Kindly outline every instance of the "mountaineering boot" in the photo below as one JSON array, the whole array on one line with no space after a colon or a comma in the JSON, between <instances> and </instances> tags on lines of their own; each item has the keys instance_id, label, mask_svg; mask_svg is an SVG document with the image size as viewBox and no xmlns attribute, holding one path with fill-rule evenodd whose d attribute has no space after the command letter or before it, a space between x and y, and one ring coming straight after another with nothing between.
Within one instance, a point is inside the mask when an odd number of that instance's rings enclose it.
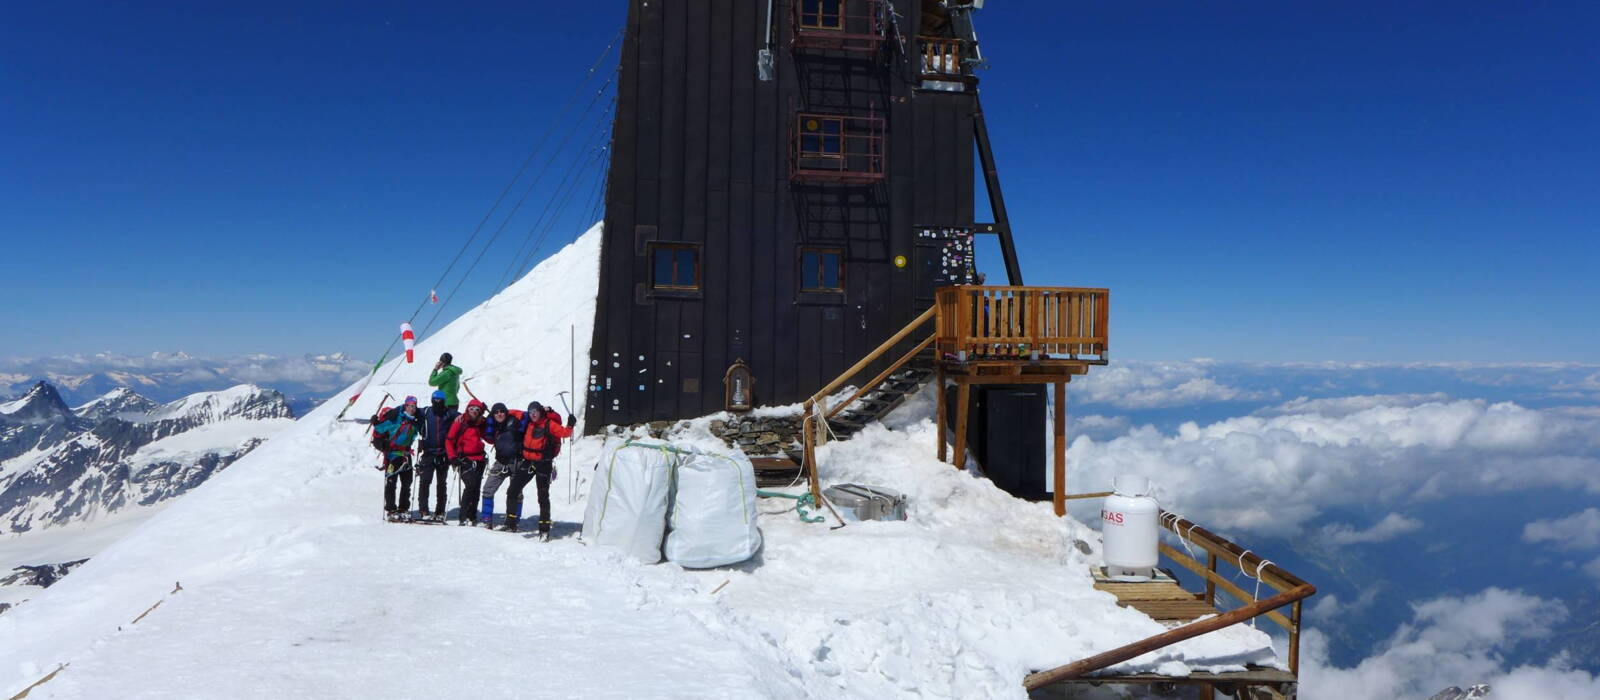
<instances>
[{"instance_id":1,"label":"mountaineering boot","mask_svg":"<svg viewBox=\"0 0 1600 700\"><path fill-rule=\"evenodd\" d=\"M540 519L538 526L538 531L540 536L540 540L546 542L550 541L551 537L551 528L552 524L550 520Z\"/></svg>"},{"instance_id":2,"label":"mountaineering boot","mask_svg":"<svg viewBox=\"0 0 1600 700\"><path fill-rule=\"evenodd\" d=\"M429 521L433 520L431 512L425 509L419 510L419 515L418 520Z\"/></svg>"},{"instance_id":3,"label":"mountaineering boot","mask_svg":"<svg viewBox=\"0 0 1600 700\"><path fill-rule=\"evenodd\" d=\"M505 519L504 525L501 529L507 532L518 532L518 516L513 514L508 514Z\"/></svg>"}]
</instances>

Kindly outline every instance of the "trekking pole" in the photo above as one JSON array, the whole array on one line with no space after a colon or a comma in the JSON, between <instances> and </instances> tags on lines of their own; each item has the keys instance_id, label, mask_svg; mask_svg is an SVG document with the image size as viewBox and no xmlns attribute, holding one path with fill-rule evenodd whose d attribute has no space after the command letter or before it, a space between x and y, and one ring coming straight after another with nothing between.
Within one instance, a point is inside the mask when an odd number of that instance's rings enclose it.
<instances>
[{"instance_id":1,"label":"trekking pole","mask_svg":"<svg viewBox=\"0 0 1600 700\"><path fill-rule=\"evenodd\" d=\"M462 386L467 392L474 400L481 400L471 390L465 378L462 378Z\"/></svg>"}]
</instances>

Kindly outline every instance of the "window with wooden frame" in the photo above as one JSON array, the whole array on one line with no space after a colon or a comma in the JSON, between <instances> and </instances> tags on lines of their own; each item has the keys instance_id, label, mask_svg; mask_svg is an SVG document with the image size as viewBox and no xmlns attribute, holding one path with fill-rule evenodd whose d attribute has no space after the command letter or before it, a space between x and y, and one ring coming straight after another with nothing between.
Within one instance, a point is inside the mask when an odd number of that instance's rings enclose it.
<instances>
[{"instance_id":1,"label":"window with wooden frame","mask_svg":"<svg viewBox=\"0 0 1600 700\"><path fill-rule=\"evenodd\" d=\"M843 158L843 119L835 117L810 116L802 115L799 154L800 158Z\"/></svg>"},{"instance_id":2,"label":"window with wooden frame","mask_svg":"<svg viewBox=\"0 0 1600 700\"><path fill-rule=\"evenodd\" d=\"M800 2L799 20L801 29L840 30L844 29L843 16L843 7L845 0L795 0Z\"/></svg>"},{"instance_id":3,"label":"window with wooden frame","mask_svg":"<svg viewBox=\"0 0 1600 700\"><path fill-rule=\"evenodd\" d=\"M844 274L842 248L802 248L800 252L800 288L801 292L834 293L843 292Z\"/></svg>"},{"instance_id":4,"label":"window with wooden frame","mask_svg":"<svg viewBox=\"0 0 1600 700\"><path fill-rule=\"evenodd\" d=\"M700 246L693 244L667 243L650 243L649 250L652 267L651 287L658 290L696 291L700 289L701 281L701 273L698 256Z\"/></svg>"}]
</instances>

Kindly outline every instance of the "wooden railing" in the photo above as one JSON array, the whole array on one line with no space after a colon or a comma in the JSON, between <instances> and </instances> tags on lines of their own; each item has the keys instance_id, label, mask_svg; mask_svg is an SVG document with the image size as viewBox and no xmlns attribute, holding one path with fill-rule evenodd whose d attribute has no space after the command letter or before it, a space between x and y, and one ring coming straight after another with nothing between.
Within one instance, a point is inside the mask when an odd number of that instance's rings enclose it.
<instances>
[{"instance_id":1,"label":"wooden railing","mask_svg":"<svg viewBox=\"0 0 1600 700\"><path fill-rule=\"evenodd\" d=\"M938 310L937 347L942 357L962 361L975 358L1032 359L1068 359L1103 364L1107 361L1107 337L1109 314L1109 290L1099 288L973 286L958 286L936 289L936 306Z\"/></svg>"},{"instance_id":2,"label":"wooden railing","mask_svg":"<svg viewBox=\"0 0 1600 700\"><path fill-rule=\"evenodd\" d=\"M931 335L855 391L851 396L833 407L828 405L828 396L842 387L853 377L887 354L895 346L908 338L919 328L935 317L937 310L936 306L930 308L830 382L804 402L803 443L804 468L814 497L821 502L820 486L817 479L814 449L819 444L826 442L827 432L826 420L830 418L876 387L930 345L934 340Z\"/></svg>"},{"instance_id":3,"label":"wooden railing","mask_svg":"<svg viewBox=\"0 0 1600 700\"><path fill-rule=\"evenodd\" d=\"M920 36L918 40L921 48L920 71L924 77L937 78L960 77L964 75L963 57L963 43L961 39Z\"/></svg>"},{"instance_id":4,"label":"wooden railing","mask_svg":"<svg viewBox=\"0 0 1600 700\"><path fill-rule=\"evenodd\" d=\"M1163 527L1178 536L1186 548L1181 551L1161 542L1158 546L1162 555L1200 576L1207 584L1202 600L1213 607L1217 605L1216 589L1220 588L1242 602L1241 607L1176 628L1155 636L1056 668L1029 674L1024 681L1025 688L1031 689L1084 675L1188 639L1262 616L1284 628L1289 633L1288 666L1291 674L1298 676L1302 601L1318 592L1312 584L1214 533L1170 512L1161 511L1160 520ZM1267 587L1272 595L1260 599L1217 572L1218 561L1232 565ZM1191 547L1197 547L1205 553L1207 562L1204 566L1185 552ZM1291 607L1288 617L1275 611L1286 605Z\"/></svg>"}]
</instances>

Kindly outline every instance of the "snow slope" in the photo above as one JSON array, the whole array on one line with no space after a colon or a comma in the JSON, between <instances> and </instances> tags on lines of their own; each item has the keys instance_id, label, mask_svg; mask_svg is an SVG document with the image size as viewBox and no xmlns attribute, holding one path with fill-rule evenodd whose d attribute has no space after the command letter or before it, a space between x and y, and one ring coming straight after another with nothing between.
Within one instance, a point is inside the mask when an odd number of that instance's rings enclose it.
<instances>
[{"instance_id":1,"label":"snow slope","mask_svg":"<svg viewBox=\"0 0 1600 700\"><path fill-rule=\"evenodd\" d=\"M1024 503L932 459L932 425L920 420L895 431L874 425L849 442L823 447L824 479L886 483L911 495L911 518L907 522L854 524L839 530L800 524L780 499L762 502L766 550L741 566L695 572L667 564L643 566L573 536L585 505L581 495L568 503L569 480L599 459L601 439L583 439L565 452L552 490L558 539L550 543L474 528L393 525L380 521L381 481L361 423L333 420L349 395L347 390L156 516L35 599L0 618L0 694L14 693L65 662L72 665L28 697L404 697L491 692L497 697L1023 697L1022 675L1160 632L1164 627L1091 588L1085 565L1096 556L1095 534L1075 521L1053 518L1047 505ZM519 406L536 399L551 405L569 384L568 337L576 325L577 357L586 357L598 277L598 225L503 292L420 343L415 365L386 365L351 416L363 419L385 393L422 395L431 358L450 350L479 398ZM1273 662L1266 635L1238 628L1137 659L1123 668L1176 672ZM702 429L688 431L710 448L721 444ZM165 602L137 624L129 623L157 601Z\"/></svg>"}]
</instances>

